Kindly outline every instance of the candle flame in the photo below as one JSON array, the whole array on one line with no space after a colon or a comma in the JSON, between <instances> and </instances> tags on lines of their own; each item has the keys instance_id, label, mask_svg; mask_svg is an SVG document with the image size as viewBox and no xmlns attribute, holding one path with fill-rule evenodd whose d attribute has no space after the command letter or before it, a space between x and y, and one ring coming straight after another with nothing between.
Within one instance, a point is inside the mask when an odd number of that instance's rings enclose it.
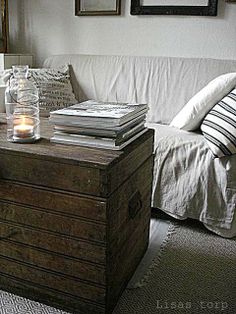
<instances>
[{"instance_id":1,"label":"candle flame","mask_svg":"<svg viewBox=\"0 0 236 314\"><path fill-rule=\"evenodd\" d=\"M21 125L25 125L26 124L26 120L25 116L23 116L21 121Z\"/></svg>"}]
</instances>

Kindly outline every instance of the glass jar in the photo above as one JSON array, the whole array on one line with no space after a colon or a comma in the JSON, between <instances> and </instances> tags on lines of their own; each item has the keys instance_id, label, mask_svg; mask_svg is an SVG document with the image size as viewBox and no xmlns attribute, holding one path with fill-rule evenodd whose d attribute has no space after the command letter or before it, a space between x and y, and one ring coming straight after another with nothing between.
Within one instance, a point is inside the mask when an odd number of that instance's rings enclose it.
<instances>
[{"instance_id":1,"label":"glass jar","mask_svg":"<svg viewBox=\"0 0 236 314\"><path fill-rule=\"evenodd\" d=\"M5 96L5 101L7 121L7 140L11 142L26 143L32 143L40 138L40 131L39 108L39 101L38 90L35 84L28 80L28 66L13 66L13 74L6 89Z\"/></svg>"}]
</instances>

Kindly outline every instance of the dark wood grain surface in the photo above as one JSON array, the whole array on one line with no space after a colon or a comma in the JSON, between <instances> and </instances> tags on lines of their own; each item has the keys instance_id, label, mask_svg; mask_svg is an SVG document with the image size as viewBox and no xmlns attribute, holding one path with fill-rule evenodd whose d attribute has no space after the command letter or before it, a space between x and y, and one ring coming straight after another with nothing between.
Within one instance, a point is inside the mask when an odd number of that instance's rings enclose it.
<instances>
[{"instance_id":1,"label":"dark wood grain surface","mask_svg":"<svg viewBox=\"0 0 236 314\"><path fill-rule=\"evenodd\" d=\"M0 178L2 179L14 181L46 187L97 196L106 197L112 193L124 181L143 163L152 152L153 130L149 130L121 151L116 151L100 149L95 149L77 146L54 144L49 141L52 134L52 128L47 119L41 119L41 133L42 139L33 144L25 144L11 143L6 140L6 124L0 124Z\"/></svg>"},{"instance_id":2,"label":"dark wood grain surface","mask_svg":"<svg viewBox=\"0 0 236 314\"><path fill-rule=\"evenodd\" d=\"M0 114L0 151L2 150L17 154L21 153L23 155L30 155L34 154L36 158L47 160L52 160L55 162L58 158L60 162L64 162L78 164L90 167L97 167L101 169L107 168L109 166L113 166L113 163L117 163L129 153L136 146L140 143L140 139L136 140L132 144L120 151L109 150L105 149L100 149L78 146L66 145L51 143L50 138L53 134L53 127L49 123L48 119L42 117L40 123L41 139L37 142L33 144L22 144L14 143L14 144L7 142L6 135L6 120L4 114ZM150 132L149 135L145 133L142 137L141 135L142 140L145 138L150 137Z\"/></svg>"},{"instance_id":3,"label":"dark wood grain surface","mask_svg":"<svg viewBox=\"0 0 236 314\"><path fill-rule=\"evenodd\" d=\"M56 144L51 144L52 128L46 119L41 119L41 140L34 144L18 144L7 142L5 116L0 114L0 284L0 288L77 314L111 313L118 299L136 268L148 245L153 156L153 131L149 130L122 151L114 151Z\"/></svg>"}]
</instances>

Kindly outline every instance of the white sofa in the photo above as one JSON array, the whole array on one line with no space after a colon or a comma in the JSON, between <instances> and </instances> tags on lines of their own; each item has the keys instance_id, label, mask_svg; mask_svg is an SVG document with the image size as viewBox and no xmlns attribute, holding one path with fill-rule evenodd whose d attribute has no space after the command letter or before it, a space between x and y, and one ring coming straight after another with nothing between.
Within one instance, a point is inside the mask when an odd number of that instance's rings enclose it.
<instances>
[{"instance_id":1,"label":"white sofa","mask_svg":"<svg viewBox=\"0 0 236 314\"><path fill-rule=\"evenodd\" d=\"M67 64L71 65L71 72L72 84L77 100L94 99L104 101L129 102L148 103L149 109L147 120L147 125L155 130L155 157L152 202L153 208L158 208L179 219L184 219L188 217L200 220L209 229L224 237L232 237L236 235L236 156L217 158L213 159L212 154L204 138L200 133L184 131L168 126L171 121L189 99L214 78L222 74L236 71L236 60L192 59L187 58L157 57L109 56L81 55L59 55L50 57L45 60L44 66L54 68Z\"/></svg>"}]
</instances>

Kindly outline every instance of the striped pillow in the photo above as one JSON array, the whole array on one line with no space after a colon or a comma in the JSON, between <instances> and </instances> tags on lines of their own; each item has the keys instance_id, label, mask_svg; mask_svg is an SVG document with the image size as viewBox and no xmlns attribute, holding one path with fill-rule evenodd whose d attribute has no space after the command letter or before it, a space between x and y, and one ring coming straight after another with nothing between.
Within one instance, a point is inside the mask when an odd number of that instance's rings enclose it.
<instances>
[{"instance_id":1,"label":"striped pillow","mask_svg":"<svg viewBox=\"0 0 236 314\"><path fill-rule=\"evenodd\" d=\"M235 154L236 152L236 88L233 90L219 102L213 107L205 117L201 125L201 129L203 134L207 141L210 148L215 156L218 157Z\"/></svg>"}]
</instances>

